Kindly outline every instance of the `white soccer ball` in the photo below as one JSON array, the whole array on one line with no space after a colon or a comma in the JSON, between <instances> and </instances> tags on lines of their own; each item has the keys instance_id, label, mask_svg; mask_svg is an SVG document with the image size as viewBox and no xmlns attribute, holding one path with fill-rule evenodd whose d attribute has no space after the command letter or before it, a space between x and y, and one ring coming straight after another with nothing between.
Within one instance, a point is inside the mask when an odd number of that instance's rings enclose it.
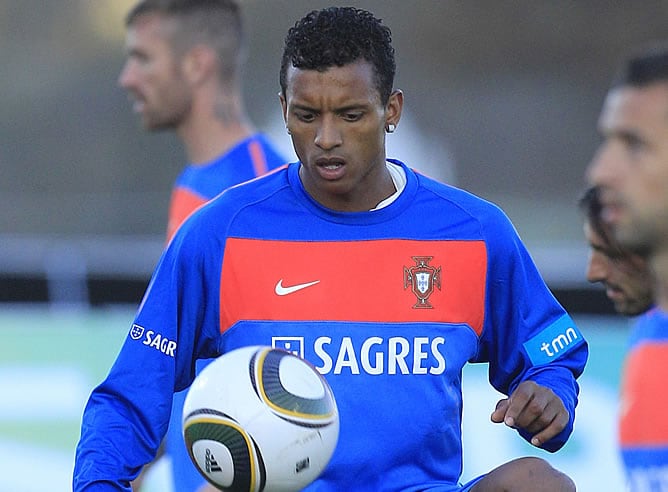
<instances>
[{"instance_id":1,"label":"white soccer ball","mask_svg":"<svg viewBox=\"0 0 668 492\"><path fill-rule=\"evenodd\" d=\"M206 479L220 490L231 492L291 492L301 490L318 477L329 461L336 446L339 430L339 416L334 396L326 380L310 363L287 351L263 346L252 346L234 350L221 356L205 367L195 379L186 396L183 412L183 433L187 449L195 466Z\"/></svg>"}]
</instances>

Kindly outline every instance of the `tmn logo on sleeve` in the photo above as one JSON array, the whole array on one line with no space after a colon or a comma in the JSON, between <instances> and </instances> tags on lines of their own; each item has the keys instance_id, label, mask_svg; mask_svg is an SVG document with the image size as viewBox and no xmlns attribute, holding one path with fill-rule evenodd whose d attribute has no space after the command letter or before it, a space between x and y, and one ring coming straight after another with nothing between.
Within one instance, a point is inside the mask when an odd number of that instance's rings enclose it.
<instances>
[{"instance_id":1,"label":"tmn logo on sleeve","mask_svg":"<svg viewBox=\"0 0 668 492\"><path fill-rule=\"evenodd\" d=\"M546 364L568 352L585 341L569 315L563 315L563 316L532 338L523 344L528 355L534 365Z\"/></svg>"}]
</instances>

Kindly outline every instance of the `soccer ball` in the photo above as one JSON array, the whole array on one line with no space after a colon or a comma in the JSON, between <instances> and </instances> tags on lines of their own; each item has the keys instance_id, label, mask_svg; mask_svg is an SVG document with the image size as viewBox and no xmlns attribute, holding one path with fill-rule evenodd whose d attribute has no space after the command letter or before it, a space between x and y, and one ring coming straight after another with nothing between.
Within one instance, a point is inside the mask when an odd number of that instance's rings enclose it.
<instances>
[{"instance_id":1,"label":"soccer ball","mask_svg":"<svg viewBox=\"0 0 668 492\"><path fill-rule=\"evenodd\" d=\"M183 433L187 449L194 464L201 474L219 490L231 492L291 492L301 490L318 477L329 461L337 444L339 429L339 417L335 399L327 382L310 363L287 351L263 346L252 346L233 350L219 357L206 366L195 379L186 396L183 412Z\"/></svg>"}]
</instances>

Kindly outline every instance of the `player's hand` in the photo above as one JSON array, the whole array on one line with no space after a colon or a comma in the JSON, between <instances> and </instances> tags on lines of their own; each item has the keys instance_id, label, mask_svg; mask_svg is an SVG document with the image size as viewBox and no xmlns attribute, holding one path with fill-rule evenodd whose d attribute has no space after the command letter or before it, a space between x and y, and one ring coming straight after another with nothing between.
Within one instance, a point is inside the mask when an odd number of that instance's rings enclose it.
<instances>
[{"instance_id":1,"label":"player's hand","mask_svg":"<svg viewBox=\"0 0 668 492\"><path fill-rule=\"evenodd\" d=\"M569 415L561 399L550 389L531 381L523 381L508 398L500 400L491 416L491 420L496 423L503 423L512 428L523 429L532 434L531 443L535 446L539 446L560 433L567 425L569 421Z\"/></svg>"}]
</instances>

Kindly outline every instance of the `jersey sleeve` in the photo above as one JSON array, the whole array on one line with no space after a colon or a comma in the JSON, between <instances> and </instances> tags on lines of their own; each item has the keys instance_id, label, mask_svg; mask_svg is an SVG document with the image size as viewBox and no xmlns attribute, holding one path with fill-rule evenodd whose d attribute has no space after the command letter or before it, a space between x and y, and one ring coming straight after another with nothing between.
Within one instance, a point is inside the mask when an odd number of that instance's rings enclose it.
<instances>
[{"instance_id":1,"label":"jersey sleeve","mask_svg":"<svg viewBox=\"0 0 668 492\"><path fill-rule=\"evenodd\" d=\"M135 478L144 464L152 460L166 432L171 411L173 393L187 387L194 377L196 359L211 357L216 353L217 320L214 309L202 309L216 302L215 281L208 284L209 277L217 277L215 265L206 264L196 234L189 237L179 232L159 261L136 316L118 355L105 380L93 390L83 414L80 440L77 447L73 480L73 491L130 491L130 481Z\"/></svg>"},{"instance_id":2,"label":"jersey sleeve","mask_svg":"<svg viewBox=\"0 0 668 492\"><path fill-rule=\"evenodd\" d=\"M531 380L550 389L561 398L570 416L568 425L561 433L541 446L548 451L555 451L564 445L572 431L579 389L577 379L583 371L588 355L587 343L578 328L548 288L529 254L510 221L499 209L498 215L484 226L489 257L486 304L486 317L480 344L478 362L489 362L489 375L491 384L504 395L510 395L522 381ZM532 435L520 430L522 437L529 441Z\"/></svg>"}]
</instances>

